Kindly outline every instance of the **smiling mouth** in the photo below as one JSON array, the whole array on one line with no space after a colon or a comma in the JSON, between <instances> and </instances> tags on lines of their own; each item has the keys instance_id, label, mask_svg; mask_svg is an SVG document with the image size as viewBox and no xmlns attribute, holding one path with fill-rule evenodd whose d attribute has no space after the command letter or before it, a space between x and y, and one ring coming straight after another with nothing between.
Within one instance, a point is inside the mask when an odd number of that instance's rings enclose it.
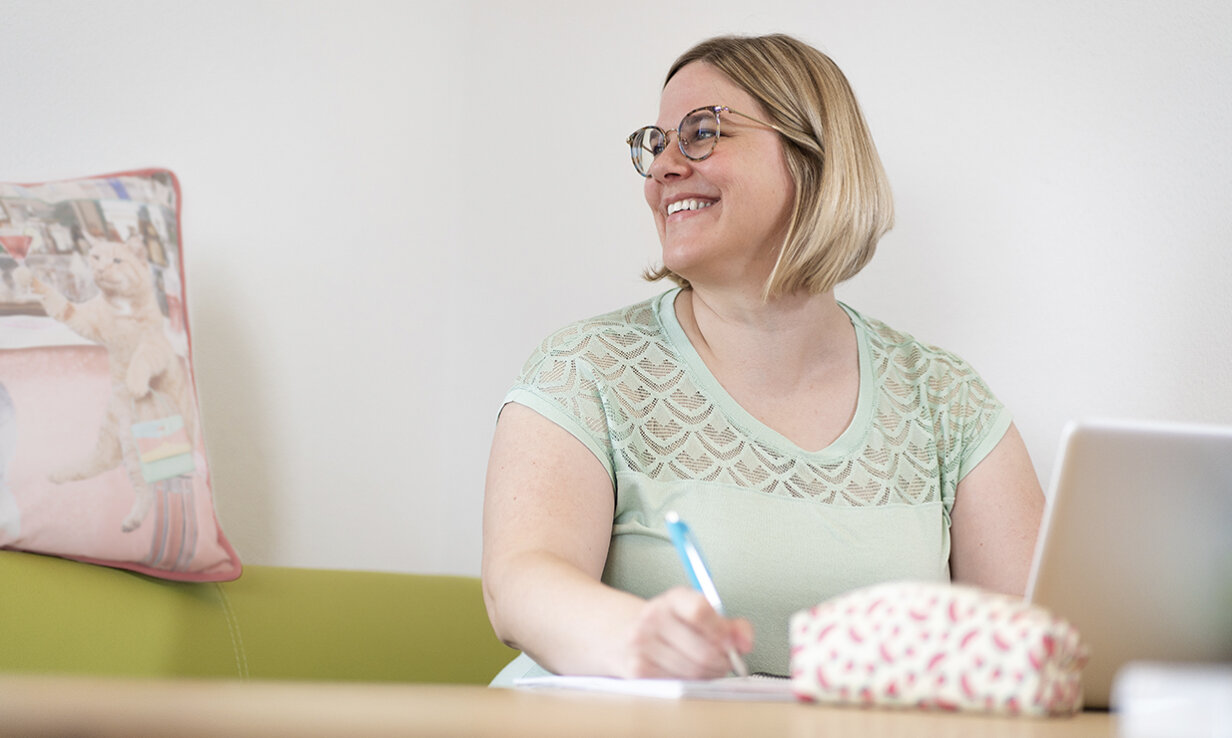
<instances>
[{"instance_id":1,"label":"smiling mouth","mask_svg":"<svg viewBox=\"0 0 1232 738\"><path fill-rule=\"evenodd\" d=\"M677 212L684 211L694 211L703 209L714 204L714 202L694 199L685 199L668 204L666 211L668 217Z\"/></svg>"}]
</instances>

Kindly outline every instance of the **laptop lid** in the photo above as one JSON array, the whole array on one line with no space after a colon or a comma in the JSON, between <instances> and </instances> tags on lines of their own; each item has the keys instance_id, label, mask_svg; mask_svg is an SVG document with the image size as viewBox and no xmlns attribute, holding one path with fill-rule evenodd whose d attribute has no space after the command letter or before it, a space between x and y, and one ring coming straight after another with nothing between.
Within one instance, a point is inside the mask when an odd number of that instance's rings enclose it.
<instances>
[{"instance_id":1,"label":"laptop lid","mask_svg":"<svg viewBox=\"0 0 1232 738\"><path fill-rule=\"evenodd\" d=\"M1116 421L1071 422L1064 433L1028 585L1027 598L1073 623L1092 650L1083 678L1086 705L1106 708L1117 669L1131 661L1232 662L1232 427L1202 426Z\"/></svg>"}]
</instances>

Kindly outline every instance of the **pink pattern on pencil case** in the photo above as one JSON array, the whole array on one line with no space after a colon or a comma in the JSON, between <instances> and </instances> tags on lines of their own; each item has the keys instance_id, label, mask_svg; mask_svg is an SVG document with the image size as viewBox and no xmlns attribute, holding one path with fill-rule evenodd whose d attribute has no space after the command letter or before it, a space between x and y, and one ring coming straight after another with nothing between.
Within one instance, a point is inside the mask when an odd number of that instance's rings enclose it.
<instances>
[{"instance_id":1,"label":"pink pattern on pencil case","mask_svg":"<svg viewBox=\"0 0 1232 738\"><path fill-rule=\"evenodd\" d=\"M1034 715L1070 714L1082 708L1081 672L1089 654L1078 632L1067 622L1020 599L967 586L906 582L876 585L854 591L794 614L790 626L792 682L796 696L808 701Z\"/></svg>"}]
</instances>

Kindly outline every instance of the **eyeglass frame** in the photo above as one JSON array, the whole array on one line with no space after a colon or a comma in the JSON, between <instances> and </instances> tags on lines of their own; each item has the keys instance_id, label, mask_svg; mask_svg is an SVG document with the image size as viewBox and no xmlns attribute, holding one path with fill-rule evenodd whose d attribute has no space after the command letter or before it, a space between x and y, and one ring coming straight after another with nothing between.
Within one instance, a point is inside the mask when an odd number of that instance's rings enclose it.
<instances>
[{"instance_id":1,"label":"eyeglass frame","mask_svg":"<svg viewBox=\"0 0 1232 738\"><path fill-rule=\"evenodd\" d=\"M721 137L722 121L721 114L726 113L734 114L769 128L789 138L788 133L778 126L725 106L711 105L696 108L685 114L674 131L677 135L677 146L683 156L691 161L701 161L709 158L717 147L718 141ZM715 143L705 155L698 157L691 156L685 149L681 132L684 122L691 116L703 110L713 112L716 122ZM648 179L651 175L649 171L643 172L638 163L638 157L634 149L634 139L647 130L652 129L659 131L666 142L670 132L655 125L639 127L627 137L626 142L630 150L630 158L638 174ZM652 163L668 147L665 142L664 150L653 155Z\"/></svg>"}]
</instances>

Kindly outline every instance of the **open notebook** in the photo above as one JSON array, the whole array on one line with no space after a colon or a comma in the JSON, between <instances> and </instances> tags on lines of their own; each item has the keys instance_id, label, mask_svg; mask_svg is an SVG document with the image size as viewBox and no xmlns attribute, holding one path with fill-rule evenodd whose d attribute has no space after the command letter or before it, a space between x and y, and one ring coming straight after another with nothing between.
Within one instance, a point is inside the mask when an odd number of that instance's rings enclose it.
<instances>
[{"instance_id":1,"label":"open notebook","mask_svg":"<svg viewBox=\"0 0 1232 738\"><path fill-rule=\"evenodd\" d=\"M755 675L747 677L730 677L711 680L631 679L585 676L550 676L515 679L515 687L565 689L671 699L696 698L696 699L762 701L795 701L790 679L777 677Z\"/></svg>"}]
</instances>

